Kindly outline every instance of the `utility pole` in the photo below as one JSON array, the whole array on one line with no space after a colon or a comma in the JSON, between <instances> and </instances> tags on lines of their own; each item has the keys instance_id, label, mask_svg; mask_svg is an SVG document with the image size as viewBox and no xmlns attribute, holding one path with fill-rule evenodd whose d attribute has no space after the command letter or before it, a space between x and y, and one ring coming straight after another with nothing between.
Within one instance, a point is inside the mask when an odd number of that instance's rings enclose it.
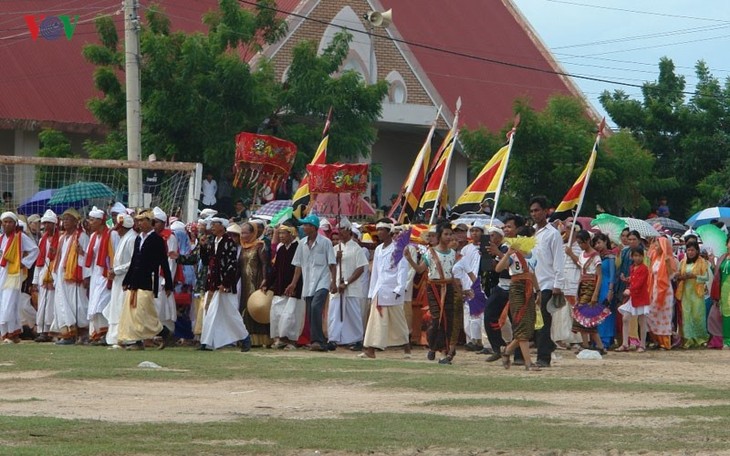
<instances>
[{"instance_id":1,"label":"utility pole","mask_svg":"<svg viewBox=\"0 0 730 456\"><path fill-rule=\"evenodd\" d=\"M139 39L140 23L138 13L139 5L138 0L124 0L125 26L125 66L126 88L126 109L127 143L128 161L141 161L141 118L139 56ZM142 181L142 169L128 169L128 207L137 208L143 206Z\"/></svg>"}]
</instances>

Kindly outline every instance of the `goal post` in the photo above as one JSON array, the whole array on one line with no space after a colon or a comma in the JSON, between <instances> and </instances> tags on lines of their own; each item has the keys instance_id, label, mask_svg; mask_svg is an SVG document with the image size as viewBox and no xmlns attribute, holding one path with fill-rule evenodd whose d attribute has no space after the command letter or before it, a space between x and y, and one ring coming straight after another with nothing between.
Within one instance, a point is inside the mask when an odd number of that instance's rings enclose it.
<instances>
[{"instance_id":1,"label":"goal post","mask_svg":"<svg viewBox=\"0 0 730 456\"><path fill-rule=\"evenodd\" d=\"M129 170L141 170L143 177L143 203L132 209L159 206L169 215L175 215L187 222L197 220L197 209L201 191L203 165L199 163L185 162L110 160L104 159L29 157L0 155L0 191L12 201L3 201L3 209L17 208L19 212L23 212L24 203L44 190L54 190L79 182L101 182L112 190L113 196L92 199L84 202L88 206L95 205L102 207L113 201L120 201L128 206L130 198L134 201L134 195L130 195L128 184Z\"/></svg>"}]
</instances>

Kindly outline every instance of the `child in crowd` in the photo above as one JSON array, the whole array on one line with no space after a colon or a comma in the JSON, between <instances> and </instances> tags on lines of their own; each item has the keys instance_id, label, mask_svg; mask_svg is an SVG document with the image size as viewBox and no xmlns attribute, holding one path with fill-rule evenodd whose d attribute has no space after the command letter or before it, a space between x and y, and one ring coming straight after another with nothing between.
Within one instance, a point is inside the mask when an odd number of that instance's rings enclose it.
<instances>
[{"instance_id":1,"label":"child in crowd","mask_svg":"<svg viewBox=\"0 0 730 456\"><path fill-rule=\"evenodd\" d=\"M649 275L649 270L644 261L644 253L642 247L631 247L631 253L632 265L630 269L630 275L628 279L622 274L621 280L628 283L628 287L624 292L624 296L629 298L618 310L623 316L623 344L615 350L621 352L629 351L629 323L632 316L637 316L639 325L640 343L637 352L641 353L645 351L647 331L647 316L649 312L649 306L650 302L648 285Z\"/></svg>"}]
</instances>

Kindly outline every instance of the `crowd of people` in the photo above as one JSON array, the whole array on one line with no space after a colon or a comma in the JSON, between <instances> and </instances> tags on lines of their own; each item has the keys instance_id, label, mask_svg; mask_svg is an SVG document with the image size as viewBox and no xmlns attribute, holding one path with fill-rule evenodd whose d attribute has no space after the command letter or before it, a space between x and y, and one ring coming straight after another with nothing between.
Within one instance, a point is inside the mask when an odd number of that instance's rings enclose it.
<instances>
[{"instance_id":1,"label":"crowd of people","mask_svg":"<svg viewBox=\"0 0 730 456\"><path fill-rule=\"evenodd\" d=\"M550 367L555 349L643 352L648 349L723 348L730 346L730 256L714 257L704 250L696 233L688 232L679 244L666 235L644 240L638 232L625 230L615 247L607 235L571 222L549 222L549 204L543 196L530 200L529 222L519 215L509 215L497 226L464 225L441 221L418 234L416 228L385 218L369 225L353 223L344 217L333 221L310 214L272 227L264 221L226 215L206 206L196 223L185 224L158 208L133 212L117 202L104 209L92 208L84 218L73 207L58 215L50 211L25 218L9 210L0 215L0 339L9 345L32 333L36 342L53 342L58 345L90 344L131 350L178 345L208 350L234 346L245 352L254 347L325 352L350 348L362 358L375 358L383 349L398 348L410 359L412 345L426 345L426 359L451 365L459 347L484 355L488 362L500 361L506 369L519 363L531 372Z\"/></svg>"}]
</instances>

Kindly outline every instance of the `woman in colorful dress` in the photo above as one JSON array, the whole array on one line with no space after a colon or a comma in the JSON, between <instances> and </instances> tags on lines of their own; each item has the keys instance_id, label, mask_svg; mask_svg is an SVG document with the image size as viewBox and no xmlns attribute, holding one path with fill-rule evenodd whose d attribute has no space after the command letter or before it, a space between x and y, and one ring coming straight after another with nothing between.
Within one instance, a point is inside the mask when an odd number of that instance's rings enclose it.
<instances>
[{"instance_id":1,"label":"woman in colorful dress","mask_svg":"<svg viewBox=\"0 0 730 456\"><path fill-rule=\"evenodd\" d=\"M534 336L536 317L536 310L539 306L540 293L535 294L535 290L540 290L534 271L534 266L530 265L526 259L526 253L517 248L510 247L495 267L497 273L509 268L511 278L509 293L509 311L512 322L513 340L506 346L502 355L502 362L505 369L509 369L511 365L511 357L517 348L521 350L525 364L525 369L529 371L541 371L540 367L532 363L529 348L529 341ZM530 237L535 236L533 227L524 226L517 230L517 236Z\"/></svg>"},{"instance_id":2,"label":"woman in colorful dress","mask_svg":"<svg viewBox=\"0 0 730 456\"><path fill-rule=\"evenodd\" d=\"M715 272L714 281L718 281L719 287L719 298L715 304L721 316L722 328L723 349L730 347L730 254L725 254L719 259L717 269ZM727 245L730 252L730 236L728 236Z\"/></svg>"},{"instance_id":3,"label":"woman in colorful dress","mask_svg":"<svg viewBox=\"0 0 730 456\"><path fill-rule=\"evenodd\" d=\"M597 326L598 333L604 347L608 348L612 346L614 342L616 334L616 318L613 297L616 278L616 253L607 235L598 232L594 237L592 242L594 248L600 256L601 260L601 272L602 280L599 292L598 302L608 308L611 312L604 321Z\"/></svg>"},{"instance_id":4,"label":"woman in colorful dress","mask_svg":"<svg viewBox=\"0 0 730 456\"><path fill-rule=\"evenodd\" d=\"M248 300L252 293L264 285L264 280L268 263L268 255L264 241L259 238L261 234L259 224L247 222L241 226L241 249L239 259L241 273L240 302L240 310L243 316L245 325L251 336L251 343L252 347L270 346L272 342L270 335L270 325L256 322L247 311Z\"/></svg>"},{"instance_id":5,"label":"woman in colorful dress","mask_svg":"<svg viewBox=\"0 0 730 456\"><path fill-rule=\"evenodd\" d=\"M456 259L456 252L449 247L453 236L450 223L439 223L436 228L435 236L438 243L434 246L429 247L422 257L420 262L416 263L407 249L404 256L417 273L428 271L428 282L425 286L431 320L427 333L427 338L429 350L427 356L428 360L434 360L437 351L441 351L444 356L439 360L439 364L450 364L456 353L456 347L463 319L463 305L456 305L455 293L462 294L461 283L453 278L453 269Z\"/></svg>"},{"instance_id":6,"label":"woman in colorful dress","mask_svg":"<svg viewBox=\"0 0 730 456\"><path fill-rule=\"evenodd\" d=\"M681 261L677 275L678 285L675 295L676 299L681 302L682 316L682 332L684 341L683 348L701 347L707 344L709 336L706 325L705 293L707 284L710 280L710 270L708 262L700 256L699 245L695 242L691 242L686 245L685 252L685 258Z\"/></svg>"},{"instance_id":7,"label":"woman in colorful dress","mask_svg":"<svg viewBox=\"0 0 730 456\"><path fill-rule=\"evenodd\" d=\"M573 308L574 332L580 333L583 340L582 347L589 348L589 338L602 355L606 353L603 343L596 328L610 314L610 310L599 300L599 296L603 281L601 259L599 253L592 247L590 234L583 229L577 235L578 243L582 250L581 254L577 256L571 252L566 252L581 270L581 276L578 293L578 301Z\"/></svg>"},{"instance_id":8,"label":"woman in colorful dress","mask_svg":"<svg viewBox=\"0 0 730 456\"><path fill-rule=\"evenodd\" d=\"M676 271L676 262L674 258L671 243L666 237L660 236L654 242L650 251L650 264L649 287L651 301L648 319L648 328L660 349L671 350L672 321L674 304L674 295L671 283Z\"/></svg>"}]
</instances>

